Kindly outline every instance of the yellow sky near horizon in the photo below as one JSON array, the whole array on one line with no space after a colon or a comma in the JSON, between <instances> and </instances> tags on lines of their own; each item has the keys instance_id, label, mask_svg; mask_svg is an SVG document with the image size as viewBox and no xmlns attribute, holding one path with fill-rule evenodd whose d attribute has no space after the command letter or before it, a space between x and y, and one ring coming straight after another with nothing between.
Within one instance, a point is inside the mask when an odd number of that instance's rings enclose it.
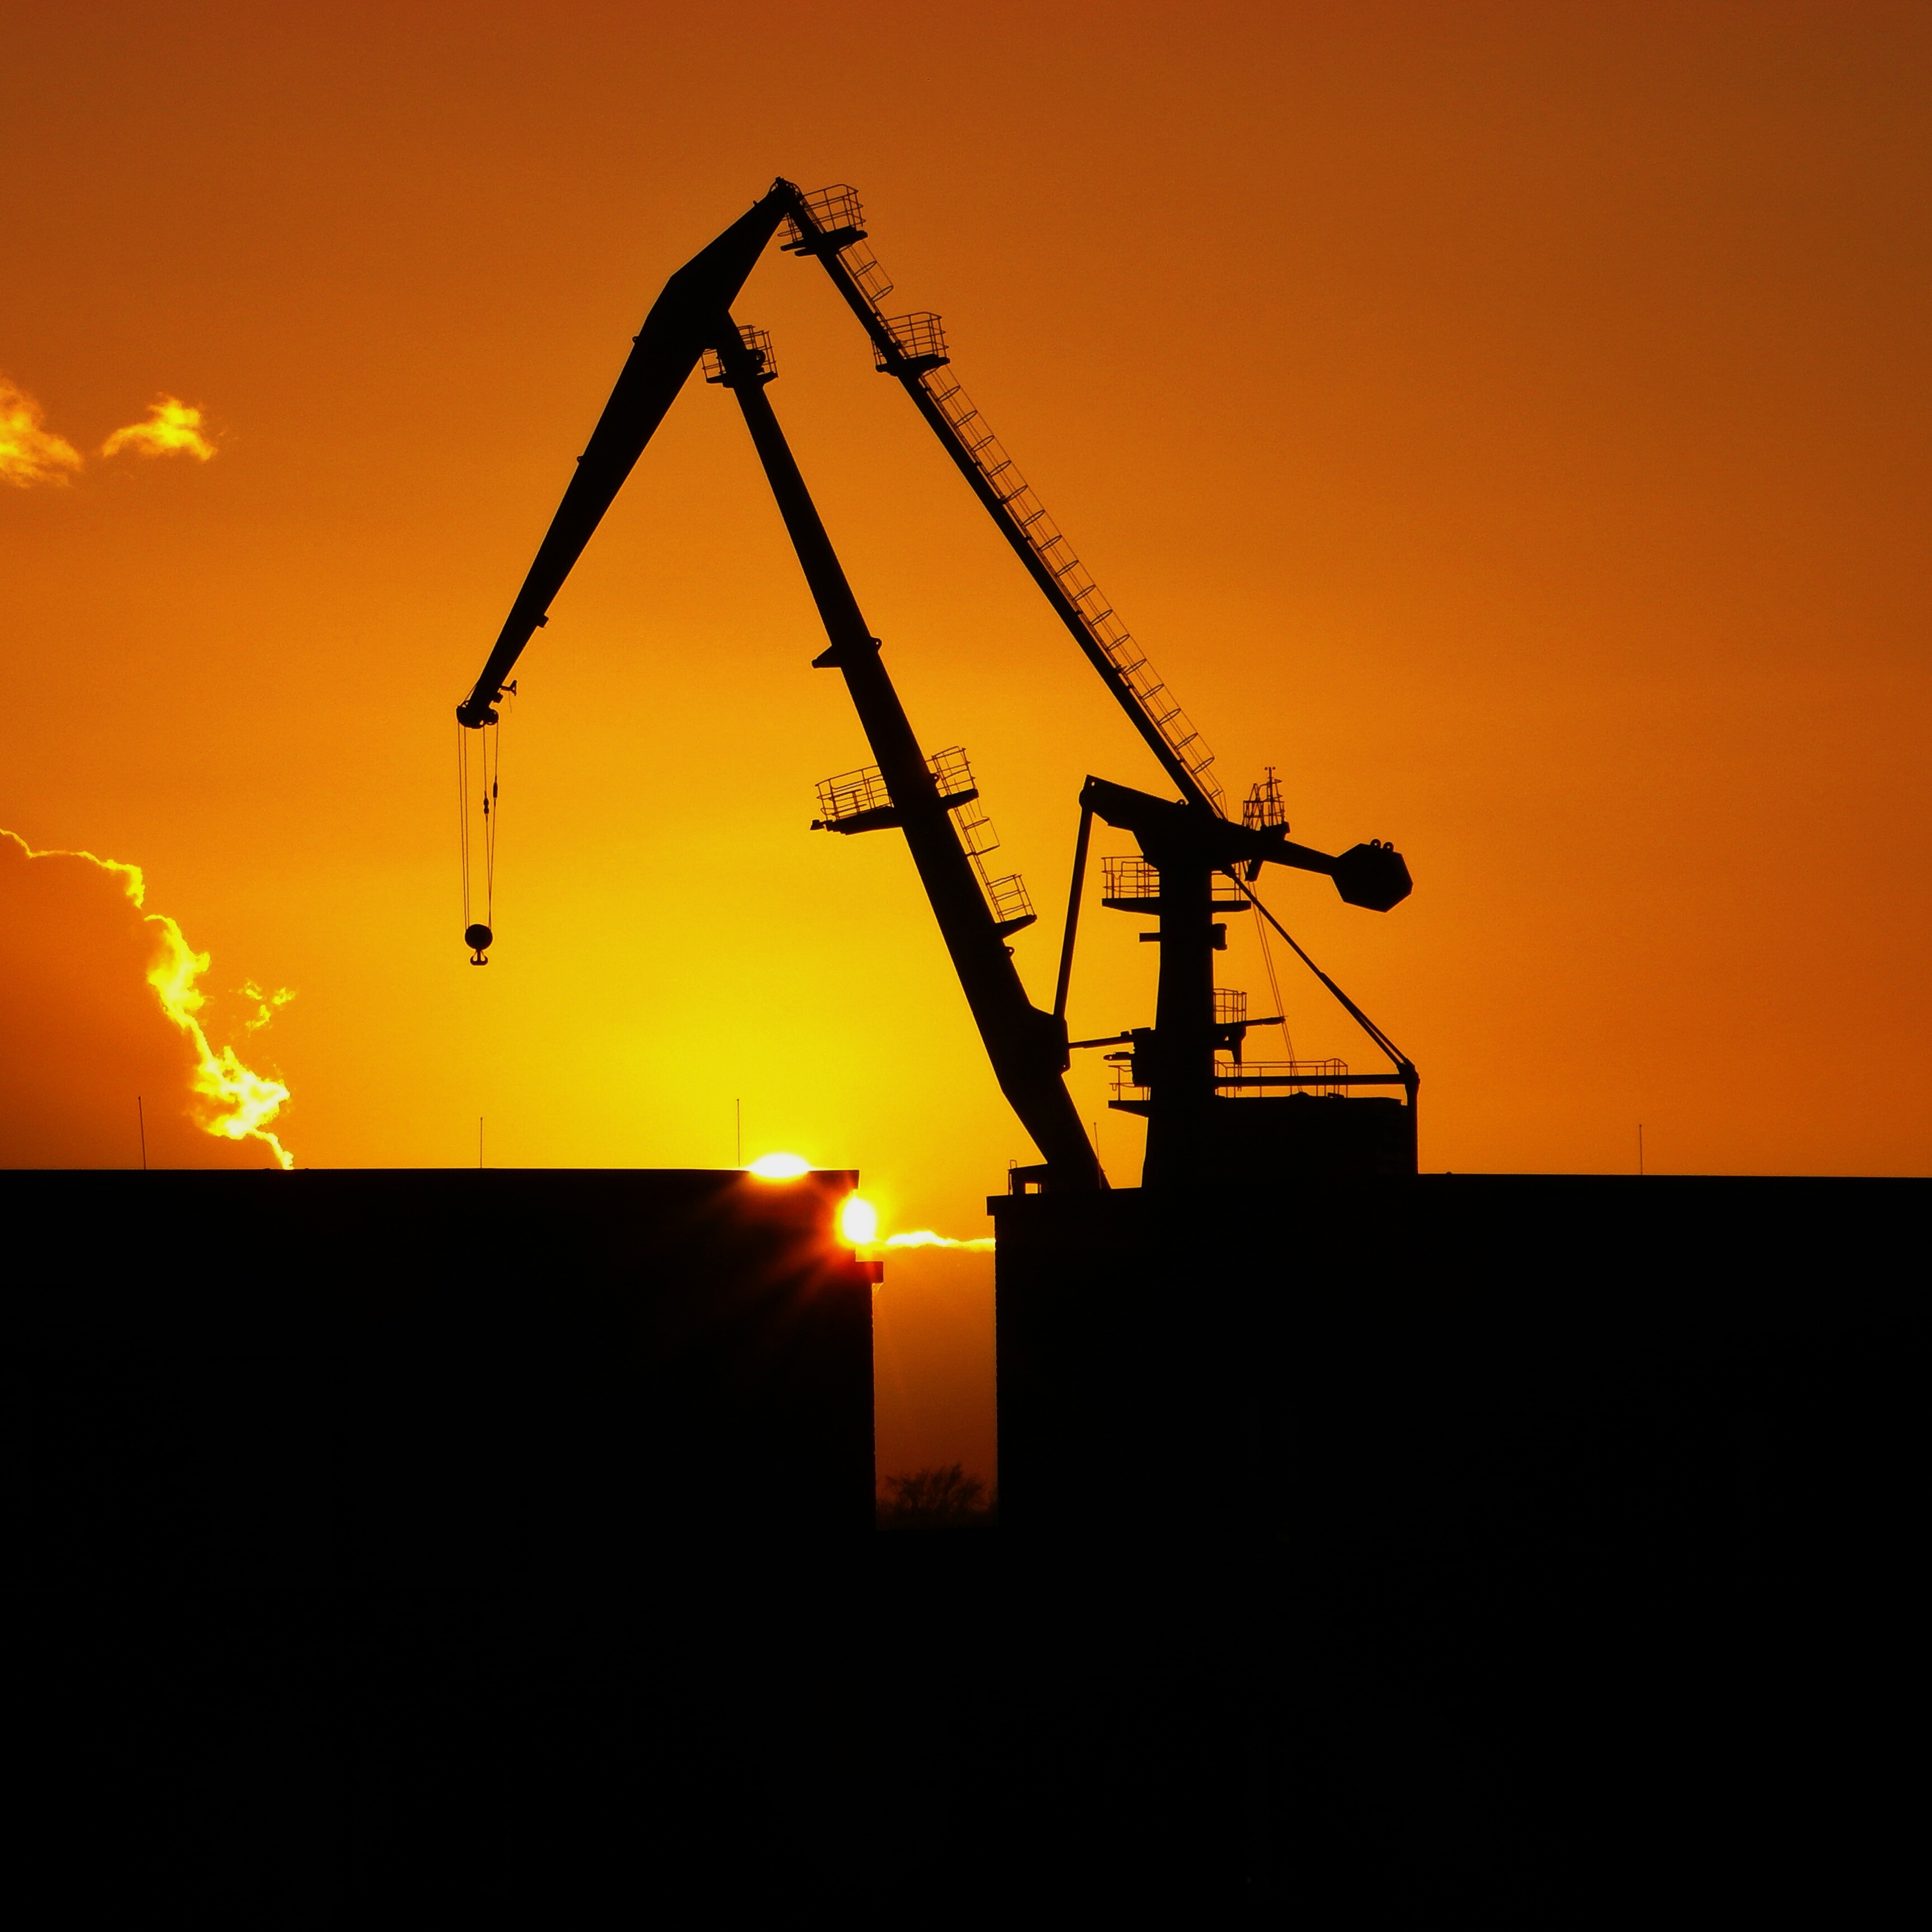
<instances>
[{"instance_id":1,"label":"yellow sky near horizon","mask_svg":"<svg viewBox=\"0 0 1932 1932\"><path fill-rule=\"evenodd\" d=\"M944 314L958 374L1210 741L1232 794L1276 764L1298 837L1330 850L1383 836L1408 855L1416 894L1386 918L1341 907L1324 880L1279 876L1270 902L1421 1066L1426 1167L1614 1172L1634 1165L1636 1123L1659 1170L1925 1172L1932 1157L1925 1078L1928 136L1932 22L1910 7L1001 7L912 24L901 9L750 6L724 20L618 6L58 8L16 9L1 200L10 279L0 367L83 461L46 484L0 490L0 579L12 649L0 736L0 826L136 864L223 988L298 986L259 1048L294 1096L275 1130L303 1165L446 1164L472 1160L478 1114L500 1163L710 1165L778 1146L863 1172L890 1225L983 1234L982 1198L1030 1149L998 1095L899 842L808 833L814 781L866 758L734 409L696 382L680 400L524 660L508 724L494 963L472 970L458 941L452 707L476 674L640 321L666 276L782 172L857 186L900 305ZM1015 944L1034 997L1047 1004L1082 777L1156 785L1151 764L812 268L772 253L737 310L777 338L776 405L924 742L964 744L1042 920ZM1154 952L1091 901L1070 1010L1077 1035L1150 1018ZM200 410L214 458L96 454L163 399ZM1139 1139L1088 1055L1074 1077L1115 1178L1134 1178ZM1298 1048L1370 1061L1342 1017L1282 967ZM1265 994L1252 938L1235 934L1226 982Z\"/></svg>"}]
</instances>

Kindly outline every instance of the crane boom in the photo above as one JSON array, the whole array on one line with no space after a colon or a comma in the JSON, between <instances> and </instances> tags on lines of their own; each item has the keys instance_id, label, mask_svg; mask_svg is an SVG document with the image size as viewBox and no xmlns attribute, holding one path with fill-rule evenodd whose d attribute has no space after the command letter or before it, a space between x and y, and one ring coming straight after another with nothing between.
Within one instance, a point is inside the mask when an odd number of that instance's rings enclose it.
<instances>
[{"instance_id":1,"label":"crane boom","mask_svg":"<svg viewBox=\"0 0 1932 1932\"><path fill-rule=\"evenodd\" d=\"M908 317L897 328L880 304L891 286L872 262L849 266L844 255L866 238L862 229L830 226L824 208L842 194L856 213L850 190L832 189L810 197L794 184L783 183L795 239L784 245L792 252L814 256L872 340L880 372L894 376L1149 748L1187 802L1225 817L1223 790L1212 770L1213 753L1105 597L956 378L941 373L949 363L933 316ZM904 325L931 324L922 338Z\"/></svg>"},{"instance_id":2,"label":"crane boom","mask_svg":"<svg viewBox=\"0 0 1932 1932\"><path fill-rule=\"evenodd\" d=\"M765 245L797 199L797 190L781 180L747 213L671 277L648 315L484 668L457 716L471 729L492 722L503 682L670 405L707 349L716 351L738 400L831 642L817 663L842 670L1002 1090L1044 1156L1054 1187L1089 1190L1106 1184L1063 1076L1067 1059L1064 1021L1031 1006L942 798L763 389L765 377L745 347L728 310Z\"/></svg>"},{"instance_id":3,"label":"crane boom","mask_svg":"<svg viewBox=\"0 0 1932 1932\"><path fill-rule=\"evenodd\" d=\"M782 182L670 278L641 328L478 679L457 713L460 723L472 728L488 721L500 691L534 631L548 622L548 609L650 440L701 356L718 315L728 308L789 207L793 190Z\"/></svg>"},{"instance_id":4,"label":"crane boom","mask_svg":"<svg viewBox=\"0 0 1932 1932\"><path fill-rule=\"evenodd\" d=\"M1061 1078L1068 1060L1064 1019L1034 1007L1028 998L926 760L766 395L768 377L727 315L722 318L712 344L747 425L820 616L830 644L814 664L841 670L1002 1091L1044 1156L1056 1189L1090 1190L1106 1185L1080 1117Z\"/></svg>"}]
</instances>

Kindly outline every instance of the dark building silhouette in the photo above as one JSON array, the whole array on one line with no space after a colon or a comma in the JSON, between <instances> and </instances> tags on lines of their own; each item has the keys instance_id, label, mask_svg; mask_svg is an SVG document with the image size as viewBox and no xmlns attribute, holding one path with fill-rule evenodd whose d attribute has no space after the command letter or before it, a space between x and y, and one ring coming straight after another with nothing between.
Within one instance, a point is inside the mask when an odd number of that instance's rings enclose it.
<instances>
[{"instance_id":1,"label":"dark building silhouette","mask_svg":"<svg viewBox=\"0 0 1932 1932\"><path fill-rule=\"evenodd\" d=\"M772 1768L839 1679L814 1656L820 1566L862 1550L873 1522L870 1274L832 1232L849 1173L769 1185L736 1172L0 1174L14 1260L0 1305L7 1433L0 1550L5 1616L10 1893L62 1904L19 1922L86 1924L178 1900L208 1924L441 1923L446 1913L600 1910L612 1892L662 1898L685 1882L754 1892L794 1862Z\"/></svg>"},{"instance_id":2,"label":"dark building silhouette","mask_svg":"<svg viewBox=\"0 0 1932 1932\"><path fill-rule=\"evenodd\" d=\"M1922 1505L1922 1234L1932 1185L1922 1180L1430 1176L1396 1181L1316 1178L1257 1194L1018 1195L997 1198L1001 1540L1058 1550L1065 1627L1087 1634L1054 1660L1057 1695L1090 1702L1099 1764L1121 1768L1097 1831L1118 1858L1148 1867L1165 1819L1188 1817L1247 1909L1277 1916L1466 1907L1547 1925L1634 1910L1875 1900L1903 1875L1908 1742L1903 1715L1904 1592Z\"/></svg>"},{"instance_id":3,"label":"dark building silhouette","mask_svg":"<svg viewBox=\"0 0 1932 1932\"><path fill-rule=\"evenodd\" d=\"M18 1253L1 1306L10 1899L58 1898L70 1923L182 1899L218 1927L884 1911L923 1924L960 1912L1157 1912L1183 1923L1370 1924L1462 1908L1494 1922L1550 1924L1794 1904L1855 1917L1898 1876L1907 1834L1903 1589L1916 1538L1919 1182L1431 1177L1306 1183L1244 1216L1181 1190L999 1198L1000 1527L874 1535L867 1273L830 1232L848 1174L766 1189L734 1174L0 1175Z\"/></svg>"}]
</instances>

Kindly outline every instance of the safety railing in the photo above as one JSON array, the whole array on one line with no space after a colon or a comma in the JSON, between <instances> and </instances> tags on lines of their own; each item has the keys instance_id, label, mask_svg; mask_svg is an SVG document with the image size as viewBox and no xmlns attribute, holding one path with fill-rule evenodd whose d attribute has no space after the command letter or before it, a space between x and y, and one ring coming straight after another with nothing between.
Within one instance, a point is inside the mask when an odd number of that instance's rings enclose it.
<instances>
[{"instance_id":1,"label":"safety railing","mask_svg":"<svg viewBox=\"0 0 1932 1932\"><path fill-rule=\"evenodd\" d=\"M769 332L751 326L740 326L737 332L744 346L765 381L774 378L778 372L771 338ZM703 353L701 373L705 383L730 386L730 380L716 349L707 347Z\"/></svg>"},{"instance_id":2,"label":"safety railing","mask_svg":"<svg viewBox=\"0 0 1932 1932\"><path fill-rule=\"evenodd\" d=\"M1144 714L1218 812L1225 812L1224 794L1211 770L1215 754L1102 592L992 429L949 367L928 370L917 379L947 428L986 482L1006 518L1019 532Z\"/></svg>"},{"instance_id":3,"label":"safety railing","mask_svg":"<svg viewBox=\"0 0 1932 1932\"><path fill-rule=\"evenodd\" d=\"M1264 776L1254 784L1243 804L1242 821L1244 827L1252 830L1286 829L1288 823L1282 788L1274 766L1264 767Z\"/></svg>"},{"instance_id":4,"label":"safety railing","mask_svg":"<svg viewBox=\"0 0 1932 1932\"><path fill-rule=\"evenodd\" d=\"M1216 1060L1215 1084L1218 1089L1230 1089L1238 1096L1250 1096L1279 1089L1308 1093L1321 1097L1343 1097L1351 1082L1348 1064L1338 1058L1251 1063L1242 1066L1231 1060Z\"/></svg>"},{"instance_id":5,"label":"safety railing","mask_svg":"<svg viewBox=\"0 0 1932 1932\"><path fill-rule=\"evenodd\" d=\"M1072 546L947 364L937 359L910 370L950 435L982 478L1002 514L1023 541L1133 701L1217 813L1226 815L1225 794L1212 770L1214 753L1073 550ZM838 184L802 196L806 212L818 232L808 235L788 216L781 246L794 253L832 254L868 305L885 337L902 347L897 329L922 322L932 324L942 358L945 352L938 317L927 313L894 320L886 316L880 305L893 286L868 244L857 194L847 184ZM882 369L890 364L874 340L875 360Z\"/></svg>"},{"instance_id":6,"label":"safety railing","mask_svg":"<svg viewBox=\"0 0 1932 1932\"><path fill-rule=\"evenodd\" d=\"M880 371L897 374L904 370L916 374L943 366L949 361L941 317L932 312L920 312L884 320L884 326L896 350L897 360L890 359L883 346L874 343L875 368Z\"/></svg>"},{"instance_id":7,"label":"safety railing","mask_svg":"<svg viewBox=\"0 0 1932 1932\"><path fill-rule=\"evenodd\" d=\"M1032 922L1036 916L1029 894L1019 874L990 878L982 868L977 868L997 923L1004 930L1012 931L1022 925Z\"/></svg>"},{"instance_id":8,"label":"safety railing","mask_svg":"<svg viewBox=\"0 0 1932 1932\"><path fill-rule=\"evenodd\" d=\"M862 208L856 191L848 184L836 184L802 196L805 208L818 232L806 235L792 216L784 218L779 244L787 252L817 254L830 248L868 302L876 308L893 286L867 244Z\"/></svg>"},{"instance_id":9,"label":"safety railing","mask_svg":"<svg viewBox=\"0 0 1932 1932\"><path fill-rule=\"evenodd\" d=\"M816 788L820 816L819 824L826 829L833 829L861 815L890 810L893 802L878 766L870 766L832 776L819 782Z\"/></svg>"},{"instance_id":10,"label":"safety railing","mask_svg":"<svg viewBox=\"0 0 1932 1932\"><path fill-rule=\"evenodd\" d=\"M830 777L816 785L822 826L832 830L863 814L890 811L894 804L879 766L871 765ZM934 776L941 802L962 797L975 789L970 764L963 748L953 746L929 755L926 763Z\"/></svg>"},{"instance_id":11,"label":"safety railing","mask_svg":"<svg viewBox=\"0 0 1932 1932\"><path fill-rule=\"evenodd\" d=\"M970 763L963 747L955 745L928 755L926 763L933 776L942 802L948 800L976 789Z\"/></svg>"},{"instance_id":12,"label":"safety railing","mask_svg":"<svg viewBox=\"0 0 1932 1932\"><path fill-rule=\"evenodd\" d=\"M992 821L979 801L976 785L964 748L956 745L928 755L926 764L934 778L940 801L952 812L961 844L981 885L993 918L1004 933L1034 922L1037 916L1019 874L993 876L986 865L986 856L999 848L1000 842ZM820 814L814 828L852 832L890 826L901 822L880 768L872 764L821 780L816 787Z\"/></svg>"},{"instance_id":13,"label":"safety railing","mask_svg":"<svg viewBox=\"0 0 1932 1932\"><path fill-rule=\"evenodd\" d=\"M1144 859L1133 856L1105 856L1102 860L1103 904L1117 910L1156 910L1160 890L1158 868Z\"/></svg>"}]
</instances>

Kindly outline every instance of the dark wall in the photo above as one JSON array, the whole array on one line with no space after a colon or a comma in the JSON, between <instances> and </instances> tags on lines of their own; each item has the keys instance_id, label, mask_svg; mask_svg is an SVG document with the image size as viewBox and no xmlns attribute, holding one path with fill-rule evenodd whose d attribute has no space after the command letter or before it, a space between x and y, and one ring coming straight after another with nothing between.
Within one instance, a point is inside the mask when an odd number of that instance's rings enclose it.
<instances>
[{"instance_id":1,"label":"dark wall","mask_svg":"<svg viewBox=\"0 0 1932 1932\"><path fill-rule=\"evenodd\" d=\"M1932 1183L1913 1180L1432 1176L1406 1180L1334 1180L1244 1201L1121 1190L1103 1196L996 1196L1002 1520L1026 1529L1122 1519L1272 1533L1289 1525L1352 1542L1438 1541L1538 1525L1538 1534L1595 1537L1617 1516L1622 1534L1720 1535L1815 1509L1822 1465L1802 1477L1792 1461L1826 1454L1823 1437L1886 1426L1855 1390L1886 1367L1923 1314L1923 1240ZM1693 1466L1718 1490L1692 1500ZM1099 1463L1118 1476L1096 1488Z\"/></svg>"},{"instance_id":2,"label":"dark wall","mask_svg":"<svg viewBox=\"0 0 1932 1932\"><path fill-rule=\"evenodd\" d=\"M832 1228L851 1175L820 1174L778 1186L727 1172L476 1172L0 1174L0 1205L14 1260L0 1304L0 1366L9 1420L0 1574L41 1582L120 1568L152 1579L515 1584L578 1571L618 1579L650 1573L664 1544L704 1534L865 1534L872 1510L870 1285Z\"/></svg>"},{"instance_id":3,"label":"dark wall","mask_svg":"<svg viewBox=\"0 0 1932 1932\"><path fill-rule=\"evenodd\" d=\"M0 1299L0 1656L8 1714L0 1758L10 1798L0 1904L41 1922L100 1923L179 1899L211 1927L591 1918L710 1888L715 1898L763 1898L813 1869L807 1839L830 1843L822 1776L854 1748L826 1716L855 1680L854 1576L872 1527L871 1282L831 1232L849 1173L767 1185L732 1172L0 1174L10 1264Z\"/></svg>"},{"instance_id":4,"label":"dark wall","mask_svg":"<svg viewBox=\"0 0 1932 1932\"><path fill-rule=\"evenodd\" d=\"M1194 1684L1140 1764L1167 1792L1151 1809L1206 1806L1255 1899L1366 1911L1451 1900L1569 1917L1670 1881L1712 1904L1825 1885L1843 1902L1894 1867L1901 1811L1899 1611L1922 1509L1922 1235L1932 1186L1923 1181L1426 1176L1406 1181L1328 1183L1246 1204L1140 1193L996 1199L1002 1534L1018 1548L1088 1551L1071 1600L1122 1656ZM1114 1701L1096 1676L1089 1722L1101 1738Z\"/></svg>"}]
</instances>

